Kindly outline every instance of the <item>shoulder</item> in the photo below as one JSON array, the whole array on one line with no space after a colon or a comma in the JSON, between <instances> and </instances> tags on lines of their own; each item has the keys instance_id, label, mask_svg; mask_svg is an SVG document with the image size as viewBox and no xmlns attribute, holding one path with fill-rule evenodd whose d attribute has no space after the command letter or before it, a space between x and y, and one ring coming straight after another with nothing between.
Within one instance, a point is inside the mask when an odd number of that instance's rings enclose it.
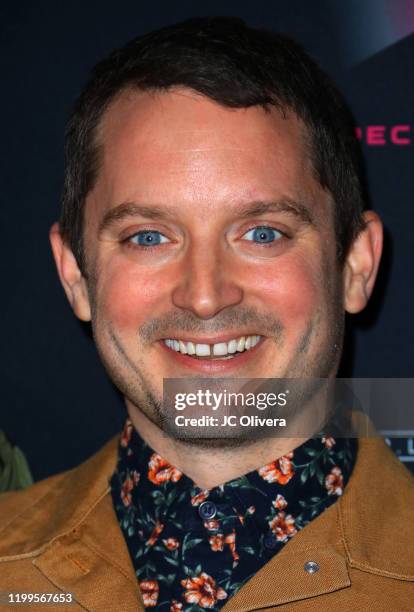
<instances>
[{"instance_id":1,"label":"shoulder","mask_svg":"<svg viewBox=\"0 0 414 612\"><path fill-rule=\"evenodd\" d=\"M414 544L414 477L381 438L360 438L357 459L352 476L338 504L338 509L343 536L349 564L353 567L387 577L411 581L414 580L414 558L412 552Z\"/></svg>"},{"instance_id":2,"label":"shoulder","mask_svg":"<svg viewBox=\"0 0 414 612\"><path fill-rule=\"evenodd\" d=\"M7 557L33 554L46 546L57 537L71 530L82 521L89 511L109 490L108 482L115 467L117 440L117 436L89 459L76 468L56 475L39 482L24 490L4 493L0 495L0 561Z\"/></svg>"},{"instance_id":3,"label":"shoulder","mask_svg":"<svg viewBox=\"0 0 414 612\"><path fill-rule=\"evenodd\" d=\"M374 502L378 502L381 496L383 504L390 495L404 492L403 497L395 498L390 503L402 501L401 508L406 508L408 512L413 513L414 507L406 503L414 497L414 476L396 456L382 438L378 437L358 438L358 453L354 472L351 478L355 485L354 493L358 493L361 498L371 497ZM384 496L385 491L389 494Z\"/></svg>"},{"instance_id":4,"label":"shoulder","mask_svg":"<svg viewBox=\"0 0 414 612\"><path fill-rule=\"evenodd\" d=\"M25 489L0 493L0 533L4 529L20 515L40 501L50 490L65 478L66 473L61 473L43 480Z\"/></svg>"}]
</instances>

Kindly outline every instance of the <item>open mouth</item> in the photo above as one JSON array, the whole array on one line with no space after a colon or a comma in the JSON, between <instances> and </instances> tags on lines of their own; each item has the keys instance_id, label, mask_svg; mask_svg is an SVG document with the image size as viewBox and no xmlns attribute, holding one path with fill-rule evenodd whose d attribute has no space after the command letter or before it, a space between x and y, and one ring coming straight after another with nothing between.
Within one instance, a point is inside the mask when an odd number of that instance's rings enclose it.
<instances>
[{"instance_id":1,"label":"open mouth","mask_svg":"<svg viewBox=\"0 0 414 612\"><path fill-rule=\"evenodd\" d=\"M262 338L260 335L248 335L231 339L226 342L222 342L211 344L190 342L178 339L164 339L163 342L168 348L183 355L186 355L198 360L230 360L235 358L241 354L252 349L259 343Z\"/></svg>"}]
</instances>

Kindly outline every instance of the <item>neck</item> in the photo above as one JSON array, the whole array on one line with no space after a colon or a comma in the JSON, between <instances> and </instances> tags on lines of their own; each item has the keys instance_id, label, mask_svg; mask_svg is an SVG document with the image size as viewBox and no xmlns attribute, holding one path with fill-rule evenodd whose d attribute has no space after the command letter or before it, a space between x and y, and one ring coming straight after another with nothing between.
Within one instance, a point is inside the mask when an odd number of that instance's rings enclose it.
<instances>
[{"instance_id":1,"label":"neck","mask_svg":"<svg viewBox=\"0 0 414 612\"><path fill-rule=\"evenodd\" d=\"M153 423L135 406L126 400L127 409L133 425L145 442L172 465L180 470L202 489L210 489L241 476L251 471L269 463L293 450L307 440L303 437L289 438L265 438L240 447L231 446L227 448L209 448L181 442L166 435L158 426Z\"/></svg>"}]
</instances>

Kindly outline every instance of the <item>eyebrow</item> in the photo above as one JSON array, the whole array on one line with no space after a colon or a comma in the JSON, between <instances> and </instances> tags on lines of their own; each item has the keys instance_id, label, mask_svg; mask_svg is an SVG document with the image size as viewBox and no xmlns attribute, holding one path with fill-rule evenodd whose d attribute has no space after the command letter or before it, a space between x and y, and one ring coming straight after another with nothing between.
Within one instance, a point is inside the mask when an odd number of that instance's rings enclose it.
<instances>
[{"instance_id":1,"label":"eyebrow","mask_svg":"<svg viewBox=\"0 0 414 612\"><path fill-rule=\"evenodd\" d=\"M104 216L99 226L99 231L100 233L117 222L129 217L138 217L138 216L150 219L170 219L174 218L176 209L166 209L156 206L148 206L130 202L125 202L107 211Z\"/></svg>"},{"instance_id":2,"label":"eyebrow","mask_svg":"<svg viewBox=\"0 0 414 612\"><path fill-rule=\"evenodd\" d=\"M164 207L143 205L132 202L124 202L107 211L104 216L99 226L99 234L123 219L131 217L142 217L155 220L172 219L176 218L178 210L177 208L171 208L165 209ZM302 203L286 198L276 201L259 201L251 202L242 206L237 212L238 216L245 218L250 218L258 215L275 212L289 214L296 217L305 225L315 225L313 216L309 207Z\"/></svg>"},{"instance_id":3,"label":"eyebrow","mask_svg":"<svg viewBox=\"0 0 414 612\"><path fill-rule=\"evenodd\" d=\"M289 198L284 198L280 200L268 202L268 201L253 202L243 206L239 212L241 217L248 218L267 213L286 213L296 217L305 225L315 225L315 223L310 207L303 203L295 201Z\"/></svg>"}]
</instances>

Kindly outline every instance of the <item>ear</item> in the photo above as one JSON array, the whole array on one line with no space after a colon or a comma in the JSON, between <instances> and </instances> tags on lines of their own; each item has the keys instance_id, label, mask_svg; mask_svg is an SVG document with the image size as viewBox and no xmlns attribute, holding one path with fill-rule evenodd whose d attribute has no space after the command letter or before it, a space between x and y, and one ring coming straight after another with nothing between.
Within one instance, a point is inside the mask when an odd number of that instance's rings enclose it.
<instances>
[{"instance_id":1,"label":"ear","mask_svg":"<svg viewBox=\"0 0 414 612\"><path fill-rule=\"evenodd\" d=\"M373 211L367 211L363 214L365 226L353 242L351 246L344 265L344 306L346 311L350 313L358 313L366 306L373 289L379 266L382 250L383 238L382 223L378 215Z\"/></svg>"},{"instance_id":2,"label":"ear","mask_svg":"<svg viewBox=\"0 0 414 612\"><path fill-rule=\"evenodd\" d=\"M91 312L86 281L80 270L75 257L71 249L65 242L62 237L58 223L54 223L50 230L49 236L53 253L59 276L67 297L76 316L83 321L91 321Z\"/></svg>"}]
</instances>

